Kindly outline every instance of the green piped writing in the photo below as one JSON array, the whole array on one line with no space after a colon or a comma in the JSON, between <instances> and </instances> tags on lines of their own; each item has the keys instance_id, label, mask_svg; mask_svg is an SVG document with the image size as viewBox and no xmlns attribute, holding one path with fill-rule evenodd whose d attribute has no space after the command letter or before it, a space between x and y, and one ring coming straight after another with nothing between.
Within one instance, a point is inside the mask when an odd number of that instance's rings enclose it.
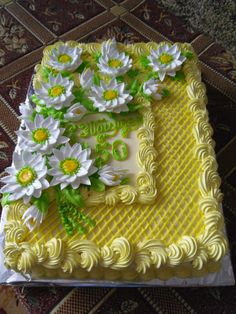
<instances>
[{"instance_id":1,"label":"green piped writing","mask_svg":"<svg viewBox=\"0 0 236 314\"><path fill-rule=\"evenodd\" d=\"M121 140L117 140L113 142L112 147L112 154L114 159L120 161L126 160L128 156L128 148L126 144Z\"/></svg>"},{"instance_id":2,"label":"green piped writing","mask_svg":"<svg viewBox=\"0 0 236 314\"><path fill-rule=\"evenodd\" d=\"M81 131L79 136L84 138L87 137L95 136L109 132L117 130L121 131L122 136L127 137L128 133L134 130L137 130L142 123L142 117L140 114L140 116L133 118L109 121L105 119L83 123L81 123L78 127Z\"/></svg>"}]
</instances>

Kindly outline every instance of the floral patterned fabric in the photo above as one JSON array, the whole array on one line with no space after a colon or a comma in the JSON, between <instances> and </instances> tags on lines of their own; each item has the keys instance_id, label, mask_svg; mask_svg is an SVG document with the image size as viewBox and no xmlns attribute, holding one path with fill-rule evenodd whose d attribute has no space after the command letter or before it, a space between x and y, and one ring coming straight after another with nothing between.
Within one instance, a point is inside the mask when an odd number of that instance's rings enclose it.
<instances>
[{"instance_id":1,"label":"floral patterned fabric","mask_svg":"<svg viewBox=\"0 0 236 314\"><path fill-rule=\"evenodd\" d=\"M231 20L234 9L232 0L223 1L222 7L214 4L211 9L205 0L200 8L200 1L171 1L131 0L121 1L101 0L97 1L71 0L59 1L19 0L14 2L6 0L0 3L5 5L0 9L0 169L0 176L10 163L16 140L15 130L19 127L19 103L24 100L33 71L34 65L41 59L44 46L61 38L65 40L77 40L85 42L100 41L115 37L117 41L128 43L151 40L187 41L193 45L199 56L204 79L207 87L209 116L214 132L219 169L222 179L222 190L225 196L223 206L233 263L236 266L236 236L235 232L236 218L236 174L235 165L236 129L235 125L236 117L236 64L231 43L233 39ZM40 287L36 288L8 287L0 287L0 313L87 313L91 311L95 313L220 313L234 313L236 306L236 287L218 288L190 288L186 289L166 288L121 288L117 289L107 288L58 288ZM220 41L226 44L223 48L201 33L209 33L209 28L221 21L220 14L227 17L222 28L226 38ZM205 5L210 21L198 19L197 12L202 12L202 18L207 15L202 11ZM184 16L183 20L172 13ZM210 34L213 38L216 32L212 30Z\"/></svg>"}]
</instances>

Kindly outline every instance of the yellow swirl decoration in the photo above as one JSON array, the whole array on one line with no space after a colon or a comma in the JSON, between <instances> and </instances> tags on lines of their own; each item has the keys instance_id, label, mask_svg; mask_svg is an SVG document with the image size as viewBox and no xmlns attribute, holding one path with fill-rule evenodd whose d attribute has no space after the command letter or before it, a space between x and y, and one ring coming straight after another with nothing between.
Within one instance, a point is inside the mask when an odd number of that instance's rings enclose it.
<instances>
[{"instance_id":1,"label":"yellow swirl decoration","mask_svg":"<svg viewBox=\"0 0 236 314\"><path fill-rule=\"evenodd\" d=\"M152 142L154 139L154 135L152 129L147 127L140 127L137 131L137 138L141 140L142 141L144 141L145 147L149 138Z\"/></svg>"},{"instance_id":2,"label":"yellow swirl decoration","mask_svg":"<svg viewBox=\"0 0 236 314\"><path fill-rule=\"evenodd\" d=\"M30 244L23 242L19 245L15 243L9 243L5 246L4 250L5 260L5 264L17 271L21 272L25 274L30 273L34 264L36 260L36 258L32 250L31 249Z\"/></svg>"},{"instance_id":3,"label":"yellow swirl decoration","mask_svg":"<svg viewBox=\"0 0 236 314\"><path fill-rule=\"evenodd\" d=\"M34 247L32 249L37 259L37 261L40 265L40 263L44 263L44 261L48 258L48 254L46 246L43 244L36 243Z\"/></svg>"},{"instance_id":4,"label":"yellow swirl decoration","mask_svg":"<svg viewBox=\"0 0 236 314\"><path fill-rule=\"evenodd\" d=\"M214 154L214 150L213 147L208 144L198 144L195 150L195 154L198 159L206 159L206 157L210 156L208 155L212 155Z\"/></svg>"},{"instance_id":5,"label":"yellow swirl decoration","mask_svg":"<svg viewBox=\"0 0 236 314\"><path fill-rule=\"evenodd\" d=\"M99 248L91 241L87 240L82 240L80 241L73 241L68 244L68 248L73 251L77 253L77 258L79 258L79 264L80 266L90 272L92 268L98 265L99 262L100 252Z\"/></svg>"},{"instance_id":6,"label":"yellow swirl decoration","mask_svg":"<svg viewBox=\"0 0 236 314\"><path fill-rule=\"evenodd\" d=\"M18 220L14 221L15 220L10 220L12 221L7 222L4 227L5 236L5 240L8 242L19 243L23 241L26 237L28 234L28 230L26 226L22 224L22 222Z\"/></svg>"},{"instance_id":7,"label":"yellow swirl decoration","mask_svg":"<svg viewBox=\"0 0 236 314\"><path fill-rule=\"evenodd\" d=\"M13 220L13 221L20 220L23 214L27 208L27 206L21 201L16 201L11 204L11 206L6 205L7 215L7 219L8 221Z\"/></svg>"},{"instance_id":8,"label":"yellow swirl decoration","mask_svg":"<svg viewBox=\"0 0 236 314\"><path fill-rule=\"evenodd\" d=\"M169 259L169 264L175 266L181 264L181 263L183 259L183 252L180 246L177 245L173 243L167 248L167 252Z\"/></svg>"},{"instance_id":9,"label":"yellow swirl decoration","mask_svg":"<svg viewBox=\"0 0 236 314\"><path fill-rule=\"evenodd\" d=\"M138 273L146 273L147 269L152 265L154 265L156 269L161 267L161 266L166 264L168 259L167 252L166 252L164 244L160 241L156 240L148 240L137 244L137 251L135 259L135 261L137 265L136 269Z\"/></svg>"},{"instance_id":10,"label":"yellow swirl decoration","mask_svg":"<svg viewBox=\"0 0 236 314\"><path fill-rule=\"evenodd\" d=\"M208 266L216 264L227 252L227 242L224 234L221 230L223 218L220 207L222 196L220 189L220 179L217 172L217 165L214 150L214 142L212 138L212 130L208 122L208 116L205 106L207 101L205 87L201 80L200 73L197 63L197 58L189 44L178 44L182 51L191 51L194 55L193 59L185 62L183 69L187 84L187 93L189 97L189 111L194 122L193 131L196 143L194 147L196 157L201 165L199 181L199 207L204 216L204 231L196 237L185 236L167 246L159 239L145 239L135 244L123 237L114 239L111 244L100 247L94 242L83 239L78 241L58 238L53 238L48 241L29 244L26 240L29 234L28 230L22 223L22 216L27 207L20 201L7 205L7 222L5 226L5 263L8 267L26 274L37 268L41 271L49 268L48 274L56 274L56 271L64 272L66 277L70 276L82 278L107 278L115 280L119 278L134 280L141 278L146 280L157 276L165 280L174 275L185 276L192 274L205 274ZM143 125L139 130L137 134L139 141L139 151L137 155L138 164L141 169L136 179L137 189L125 186L111 188L105 193L98 193L85 190L81 191L87 205L96 205L103 203L110 206L114 206L120 201L126 204L131 204L137 201L144 204L150 204L158 197L156 185L156 171L158 166L155 162L157 153L154 148L155 117L152 112L151 104L142 97L134 101L144 104L143 117ZM163 44L149 43L128 45L119 44L119 49L126 51L132 56L145 54ZM49 51L61 43L57 43L46 48L41 65L36 65L36 74L34 80L34 87L42 80L41 70L47 59ZM75 42L70 42L70 46L78 46L83 49L86 57L97 52L100 48L100 44L79 44ZM137 62L137 67L141 66Z\"/></svg>"},{"instance_id":11,"label":"yellow swirl decoration","mask_svg":"<svg viewBox=\"0 0 236 314\"><path fill-rule=\"evenodd\" d=\"M187 92L190 99L197 100L201 100L206 104L207 101L206 96L206 92L204 83L197 81L193 80L187 88Z\"/></svg>"},{"instance_id":12,"label":"yellow swirl decoration","mask_svg":"<svg viewBox=\"0 0 236 314\"><path fill-rule=\"evenodd\" d=\"M194 268L198 270L201 270L204 266L205 265L207 264L209 257L207 250L203 247L200 247L198 251L198 255L196 257L193 261L192 263L193 267Z\"/></svg>"},{"instance_id":13,"label":"yellow swirl decoration","mask_svg":"<svg viewBox=\"0 0 236 314\"><path fill-rule=\"evenodd\" d=\"M194 259L197 253L197 250L198 246L196 240L192 237L188 236L184 236L178 243L179 247L181 248L183 253L185 257L185 262L190 261Z\"/></svg>"},{"instance_id":14,"label":"yellow swirl decoration","mask_svg":"<svg viewBox=\"0 0 236 314\"><path fill-rule=\"evenodd\" d=\"M52 239L48 241L45 245L45 246L47 249L47 254L48 254L47 258L43 263L46 268L57 268L58 266L62 261L64 257L64 244L62 240L61 239L53 238Z\"/></svg>"},{"instance_id":15,"label":"yellow swirl decoration","mask_svg":"<svg viewBox=\"0 0 236 314\"><path fill-rule=\"evenodd\" d=\"M104 246L101 250L102 261L101 263L104 267L108 267L108 266L112 269L117 270L129 267L132 262L133 258L133 256L132 247L127 239L121 237L114 240L111 245L110 248L106 246Z\"/></svg>"},{"instance_id":16,"label":"yellow swirl decoration","mask_svg":"<svg viewBox=\"0 0 236 314\"><path fill-rule=\"evenodd\" d=\"M26 274L31 272L32 267L36 261L36 258L32 249L28 243L25 243L21 245L21 253L18 260L17 265L18 270L21 272Z\"/></svg>"},{"instance_id":17,"label":"yellow swirl decoration","mask_svg":"<svg viewBox=\"0 0 236 314\"><path fill-rule=\"evenodd\" d=\"M115 204L119 202L120 199L118 194L117 194L116 190L110 189L109 188L109 192L108 190L105 196L105 203L109 206L115 206Z\"/></svg>"},{"instance_id":18,"label":"yellow swirl decoration","mask_svg":"<svg viewBox=\"0 0 236 314\"><path fill-rule=\"evenodd\" d=\"M138 194L138 192L136 188L131 186L126 186L126 189L122 189L122 190L120 194L120 198L122 202L128 205L129 205L135 202L137 198Z\"/></svg>"}]
</instances>

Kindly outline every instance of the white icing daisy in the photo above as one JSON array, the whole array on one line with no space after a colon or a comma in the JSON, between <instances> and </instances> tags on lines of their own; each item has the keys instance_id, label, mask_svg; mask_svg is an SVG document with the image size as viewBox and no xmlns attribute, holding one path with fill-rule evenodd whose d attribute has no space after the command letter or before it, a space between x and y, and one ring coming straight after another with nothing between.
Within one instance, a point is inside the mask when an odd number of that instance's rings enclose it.
<instances>
[{"instance_id":1,"label":"white icing daisy","mask_svg":"<svg viewBox=\"0 0 236 314\"><path fill-rule=\"evenodd\" d=\"M162 97L161 93L160 95L161 88L160 84L157 83L157 80L151 79L150 79L144 83L143 86L143 93L157 100L160 100Z\"/></svg>"},{"instance_id":2,"label":"white icing daisy","mask_svg":"<svg viewBox=\"0 0 236 314\"><path fill-rule=\"evenodd\" d=\"M88 68L89 69L84 70L80 76L80 83L83 88L87 90L88 89L90 89L93 84L93 80L94 72Z\"/></svg>"},{"instance_id":3,"label":"white icing daisy","mask_svg":"<svg viewBox=\"0 0 236 314\"><path fill-rule=\"evenodd\" d=\"M41 212L35 205L31 205L24 213L22 217L24 223L31 232L33 230L42 223L46 216L46 213Z\"/></svg>"},{"instance_id":4,"label":"white icing daisy","mask_svg":"<svg viewBox=\"0 0 236 314\"><path fill-rule=\"evenodd\" d=\"M103 56L107 54L112 53L116 51L117 51L117 44L115 38L113 38L108 40L104 42L103 43L101 49L101 53Z\"/></svg>"},{"instance_id":5,"label":"white icing daisy","mask_svg":"<svg viewBox=\"0 0 236 314\"><path fill-rule=\"evenodd\" d=\"M103 111L118 113L129 110L127 104L131 101L133 97L125 90L125 84L123 83L118 84L115 78L112 78L109 83L102 81L100 86L92 86L91 90L92 90L91 96L89 97L94 103L94 108L98 108L99 112L105 112Z\"/></svg>"},{"instance_id":6,"label":"white icing daisy","mask_svg":"<svg viewBox=\"0 0 236 314\"><path fill-rule=\"evenodd\" d=\"M16 133L19 139L18 145L21 150L27 150L31 152L35 152L36 151L41 153L50 154L52 149L53 148L60 144L63 144L69 141L69 138L62 136L64 129L59 127L60 123L59 121L55 120L50 116L45 119L41 114L37 114L33 122L27 121L25 122L26 128L24 129L19 129Z\"/></svg>"},{"instance_id":7,"label":"white icing daisy","mask_svg":"<svg viewBox=\"0 0 236 314\"><path fill-rule=\"evenodd\" d=\"M21 114L19 117L22 121L27 120L32 116L34 110L30 103L29 99L28 98L24 101L26 102L20 103L19 110Z\"/></svg>"},{"instance_id":8,"label":"white icing daisy","mask_svg":"<svg viewBox=\"0 0 236 314\"><path fill-rule=\"evenodd\" d=\"M120 54L116 47L116 41L113 39L112 41L108 41L103 44L102 49L102 54L97 65L101 73L105 74L112 77L122 75L128 71L132 66L132 59L123 52L121 53Z\"/></svg>"},{"instance_id":9,"label":"white icing daisy","mask_svg":"<svg viewBox=\"0 0 236 314\"><path fill-rule=\"evenodd\" d=\"M124 178L127 173L127 170L122 170L124 169L117 168L107 165L106 165L98 171L99 177L99 178L105 185L110 186L115 186L120 184L122 179Z\"/></svg>"},{"instance_id":10,"label":"white icing daisy","mask_svg":"<svg viewBox=\"0 0 236 314\"><path fill-rule=\"evenodd\" d=\"M74 97L72 93L72 89L74 85L74 81L67 79L69 78L63 78L60 74L55 77L52 75L49 76L49 80L48 83L42 82L41 84L41 88L39 89L35 89L35 94L39 97L37 98L41 99L48 108L52 107L56 109L56 110L60 110L63 107L69 107Z\"/></svg>"},{"instance_id":11,"label":"white icing daisy","mask_svg":"<svg viewBox=\"0 0 236 314\"><path fill-rule=\"evenodd\" d=\"M78 103L75 104L68 108L66 114L64 114L64 119L75 121L79 121L84 115L87 111L86 108Z\"/></svg>"},{"instance_id":12,"label":"white icing daisy","mask_svg":"<svg viewBox=\"0 0 236 314\"><path fill-rule=\"evenodd\" d=\"M91 149L84 149L83 151L81 145L78 143L71 146L67 142L67 144L59 149L53 149L53 156L49 157L49 163L52 168L48 172L49 175L53 176L53 180L49 183L53 186L59 184L60 184L61 189L64 189L66 186L71 185L73 189L77 189L80 185L80 184L91 185L89 177L91 175L97 171L97 168L93 166L94 160L89 159L91 153Z\"/></svg>"},{"instance_id":13,"label":"white icing daisy","mask_svg":"<svg viewBox=\"0 0 236 314\"><path fill-rule=\"evenodd\" d=\"M48 65L59 71L65 70L72 71L76 69L82 62L81 58L82 50L81 48L77 47L71 47L65 44L61 44L59 47L52 49L51 53L47 56L49 57Z\"/></svg>"},{"instance_id":14,"label":"white icing daisy","mask_svg":"<svg viewBox=\"0 0 236 314\"><path fill-rule=\"evenodd\" d=\"M24 101L26 102L21 103L19 107L19 110L21 114L19 117L19 118L21 121L20 127L19 130L25 130L25 121L29 121L29 120L33 113L33 108L30 103L28 98ZM20 153L21 149L21 145L23 141L23 139L22 138L18 136L17 139L17 143L15 147L14 151Z\"/></svg>"},{"instance_id":15,"label":"white icing daisy","mask_svg":"<svg viewBox=\"0 0 236 314\"><path fill-rule=\"evenodd\" d=\"M45 160L39 153L33 154L27 151L23 151L20 155L15 152L13 154L13 162L12 166L5 169L5 170L9 175L1 179L6 185L1 188L0 193L10 193L9 200L12 201L17 200L23 198L24 203L28 203L32 197L39 198L43 189L48 189L49 185L48 181L45 178L47 173L47 169L46 165Z\"/></svg>"},{"instance_id":16,"label":"white icing daisy","mask_svg":"<svg viewBox=\"0 0 236 314\"><path fill-rule=\"evenodd\" d=\"M153 68L154 71L158 71L159 77L159 78L162 82L166 76L164 75L175 76L177 70L179 70L181 65L186 59L185 57L181 55L181 51L179 49L176 44L171 46L168 45L168 44L164 44L166 45L161 46L156 50L151 50L151 54L148 57L149 61L150 61L149 65Z\"/></svg>"}]
</instances>

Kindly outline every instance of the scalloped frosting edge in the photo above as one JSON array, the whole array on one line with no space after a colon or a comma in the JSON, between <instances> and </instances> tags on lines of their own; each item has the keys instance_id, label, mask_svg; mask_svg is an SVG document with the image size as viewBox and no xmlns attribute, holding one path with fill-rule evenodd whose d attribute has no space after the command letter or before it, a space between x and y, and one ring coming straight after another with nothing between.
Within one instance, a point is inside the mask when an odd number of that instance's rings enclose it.
<instances>
[{"instance_id":1,"label":"scalloped frosting edge","mask_svg":"<svg viewBox=\"0 0 236 314\"><path fill-rule=\"evenodd\" d=\"M148 280L154 278L167 279L175 275L179 277L200 276L219 270L220 261L227 252L228 244L222 227L223 219L221 208L222 194L219 189L220 183L214 149L214 143L212 139L212 130L209 124L207 111L205 107L207 101L205 87L201 80L200 72L198 68L196 56L190 44L179 44L182 50L189 50L194 53L194 59L187 61L183 68L188 86L187 92L190 99L189 108L193 115L195 123L193 132L196 140L196 146L195 150L196 156L201 162L201 174L199 180L199 187L201 194L199 205L205 217L204 224L204 232L197 237L185 236L177 242L166 246L161 240L155 239L145 240L133 245L128 239L121 237L113 240L111 244L100 247L90 240L70 241L66 242L59 238L53 238L43 244L39 242L33 245L25 241L29 233L28 229L22 224L21 217L26 208L21 202L5 206L8 213L5 228L5 246L4 250L6 266L22 273L31 273L37 277L43 276L52 277L58 274L62 277L85 278L98 278L132 280L139 278ZM144 44L134 44L132 49L139 51ZM153 47L154 43L150 43L146 46Z\"/></svg>"}]
</instances>

